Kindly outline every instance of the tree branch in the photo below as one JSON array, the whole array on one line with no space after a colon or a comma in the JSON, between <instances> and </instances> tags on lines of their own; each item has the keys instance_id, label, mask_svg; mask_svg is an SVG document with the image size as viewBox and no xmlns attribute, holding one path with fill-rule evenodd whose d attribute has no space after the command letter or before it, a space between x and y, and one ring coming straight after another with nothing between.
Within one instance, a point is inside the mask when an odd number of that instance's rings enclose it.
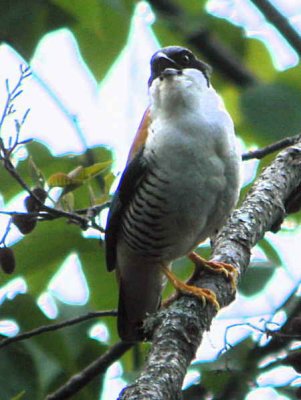
<instances>
[{"instance_id":1,"label":"tree branch","mask_svg":"<svg viewBox=\"0 0 301 400\"><path fill-rule=\"evenodd\" d=\"M263 148L254 150L247 153L242 154L242 160L245 161L253 159L261 159L268 155L272 153L283 149L289 146L293 145L301 140L301 135L299 132L299 134L289 137L287 137L269 145Z\"/></svg>"},{"instance_id":2,"label":"tree branch","mask_svg":"<svg viewBox=\"0 0 301 400\"><path fill-rule=\"evenodd\" d=\"M84 387L93 379L97 376L104 373L107 369L112 363L120 358L126 351L132 347L131 343L119 342L113 346L106 352L78 374L72 376L70 380L55 392L47 396L46 400L64 400L69 398L80 391Z\"/></svg>"},{"instance_id":3,"label":"tree branch","mask_svg":"<svg viewBox=\"0 0 301 400\"><path fill-rule=\"evenodd\" d=\"M27 339L44 333L53 331L64 328L70 326L95 318L100 317L113 316L117 316L117 310L110 310L108 311L102 311L90 312L86 314L55 324L51 324L43 326L37 328L6 339L0 341L0 348L5 347L13 343Z\"/></svg>"},{"instance_id":4,"label":"tree branch","mask_svg":"<svg viewBox=\"0 0 301 400\"><path fill-rule=\"evenodd\" d=\"M278 10L274 5L267 0L251 0L254 4L263 14L268 21L273 24L276 28L284 37L288 42L295 50L301 58L301 38L300 34L296 31L290 23Z\"/></svg>"},{"instance_id":5,"label":"tree branch","mask_svg":"<svg viewBox=\"0 0 301 400\"><path fill-rule=\"evenodd\" d=\"M182 296L168 308L162 310L155 316L151 316L146 322L146 326L150 331L154 328L152 340L153 344L147 361L141 374L135 382L123 390L118 400L137 400L142 398L149 400L176 400L181 398L181 387L186 371L194 356L201 342L203 334L208 329L216 312L210 303L203 307L199 300L193 297ZM241 275L245 273L250 259L251 249L264 235L268 231L274 228L276 221L283 220L285 213L284 204L294 189L301 184L301 144L299 143L282 151L273 162L259 177L240 208L234 212L225 226L214 241L213 248L212 260L227 262L236 267ZM215 275L207 271L202 271L192 282L197 285L213 290L222 308L233 301L235 296L231 289L231 284L221 275Z\"/></svg>"}]
</instances>

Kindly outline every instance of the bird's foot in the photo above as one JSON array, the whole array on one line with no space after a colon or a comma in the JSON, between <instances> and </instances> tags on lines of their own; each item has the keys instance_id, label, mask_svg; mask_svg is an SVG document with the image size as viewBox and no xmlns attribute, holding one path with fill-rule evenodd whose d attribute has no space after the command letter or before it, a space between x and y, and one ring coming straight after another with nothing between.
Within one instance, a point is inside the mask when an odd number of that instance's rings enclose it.
<instances>
[{"instance_id":1,"label":"bird's foot","mask_svg":"<svg viewBox=\"0 0 301 400\"><path fill-rule=\"evenodd\" d=\"M178 294L169 298L163 303L163 307L165 307L172 303L178 296L179 293L191 295L195 296L201 300L204 306L208 302L212 304L216 308L217 312L220 308L220 307L215 294L211 289L200 288L196 286L190 285L184 282L179 279L166 267L162 267L162 271L167 278L176 290L177 290Z\"/></svg>"},{"instance_id":2,"label":"bird's foot","mask_svg":"<svg viewBox=\"0 0 301 400\"><path fill-rule=\"evenodd\" d=\"M229 281L230 281L232 289L234 292L236 289L236 284L238 276L238 272L237 269L230 264L222 262L212 261L208 261L203 258L196 253L192 251L188 256L193 263L195 264L196 268L196 272L197 272L199 268L205 268L216 273L220 273L224 274Z\"/></svg>"}]
</instances>

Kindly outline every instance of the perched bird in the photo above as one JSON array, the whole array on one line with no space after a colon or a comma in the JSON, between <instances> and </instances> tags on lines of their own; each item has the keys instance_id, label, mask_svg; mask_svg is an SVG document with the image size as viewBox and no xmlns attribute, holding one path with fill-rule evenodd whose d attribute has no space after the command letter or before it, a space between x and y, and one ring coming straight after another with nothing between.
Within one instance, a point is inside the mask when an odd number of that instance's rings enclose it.
<instances>
[{"instance_id":1,"label":"perched bird","mask_svg":"<svg viewBox=\"0 0 301 400\"><path fill-rule=\"evenodd\" d=\"M212 236L221 228L237 201L239 190L239 170L240 158L236 146L233 122L223 105L222 100L211 86L209 77L210 67L195 57L190 50L177 46L169 46L158 51L151 57L151 75L149 81L149 106L145 112L129 154L128 161L110 207L105 236L107 266L109 271L116 269L119 286L118 331L121 338L126 341L140 340L143 321L147 315L156 311L160 305L165 274L177 290L185 293L193 294L212 303L218 308L215 294L210 290L193 287L178 280L171 271L171 262L187 254L195 262L201 261L193 251L199 243ZM235 270L231 265L202 261L209 268L223 272L234 281Z\"/></svg>"}]
</instances>

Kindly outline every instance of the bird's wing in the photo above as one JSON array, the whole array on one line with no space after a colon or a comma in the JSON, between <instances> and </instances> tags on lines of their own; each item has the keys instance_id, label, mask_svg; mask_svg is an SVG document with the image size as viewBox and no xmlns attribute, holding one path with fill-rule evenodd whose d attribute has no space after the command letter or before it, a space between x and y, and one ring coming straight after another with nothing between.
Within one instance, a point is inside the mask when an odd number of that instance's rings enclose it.
<instances>
[{"instance_id":1,"label":"bird's wing","mask_svg":"<svg viewBox=\"0 0 301 400\"><path fill-rule=\"evenodd\" d=\"M147 170L147 164L143 155L144 149L144 144L147 137L147 132L149 124L149 114L148 110L144 115L141 123L139 127L128 157L127 165L122 175L117 189L113 197L110 208L107 221L105 237L106 261L108 271L114 270L116 266L116 246L118 233L120 226L123 213L127 206L130 202L136 191L136 189Z\"/></svg>"},{"instance_id":2,"label":"bird's wing","mask_svg":"<svg viewBox=\"0 0 301 400\"><path fill-rule=\"evenodd\" d=\"M132 145L130 149L127 161L127 164L134 158L137 153L144 145L148 135L148 130L151 120L149 106L144 113L136 134Z\"/></svg>"}]
</instances>

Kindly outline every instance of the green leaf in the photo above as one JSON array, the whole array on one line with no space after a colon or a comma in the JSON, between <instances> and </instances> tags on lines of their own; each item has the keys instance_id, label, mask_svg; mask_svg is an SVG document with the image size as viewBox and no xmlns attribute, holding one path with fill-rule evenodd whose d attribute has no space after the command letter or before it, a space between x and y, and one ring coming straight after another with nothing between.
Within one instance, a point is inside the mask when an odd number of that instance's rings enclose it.
<instances>
[{"instance_id":1,"label":"green leaf","mask_svg":"<svg viewBox=\"0 0 301 400\"><path fill-rule=\"evenodd\" d=\"M284 137L296 134L300 131L301 121L300 105L301 103L301 92L298 90L283 84L272 84L260 85L249 88L242 93L241 100L241 108L247 123L258 133L257 137L262 145L275 141Z\"/></svg>"},{"instance_id":2,"label":"green leaf","mask_svg":"<svg viewBox=\"0 0 301 400\"><path fill-rule=\"evenodd\" d=\"M259 292L264 289L265 285L269 282L272 277L274 273L274 269L271 267L261 266L253 266L249 267L241 282L239 286L239 291L243 294L247 296L251 296Z\"/></svg>"},{"instance_id":3,"label":"green leaf","mask_svg":"<svg viewBox=\"0 0 301 400\"><path fill-rule=\"evenodd\" d=\"M262 42L257 39L248 38L246 41L246 55L245 62L248 67L251 71L256 71L256 76L265 82L273 82L278 75L277 71L273 65L271 57L266 47Z\"/></svg>"},{"instance_id":4,"label":"green leaf","mask_svg":"<svg viewBox=\"0 0 301 400\"><path fill-rule=\"evenodd\" d=\"M1 308L1 314L2 318L13 319L18 323L21 332L29 331L38 327L48 325L54 323L45 316L37 305L36 300L31 294L23 294L17 296L11 301L5 301ZM33 354L31 356L37 360L35 356L36 354L35 349L39 349L42 350L44 359L48 357L60 365L60 363L64 361L66 365L69 363L72 358L72 352L66 345L65 341L61 335L60 331L56 331L39 335L29 339L27 343L35 347L26 349ZM42 374L44 372L39 369ZM0 349L0 355L2 350Z\"/></svg>"},{"instance_id":5,"label":"green leaf","mask_svg":"<svg viewBox=\"0 0 301 400\"><path fill-rule=\"evenodd\" d=\"M59 28L68 27L75 35L84 58L89 65L97 79L103 78L114 60L118 55L125 43L130 24L134 1L120 1L108 2L104 0L77 0L73 2L69 0L46 0L42 1L30 0L16 0L12 3L8 0L2 0L0 4L0 34L1 40L6 41L14 47L28 61L32 56L35 48L43 35Z\"/></svg>"},{"instance_id":6,"label":"green leaf","mask_svg":"<svg viewBox=\"0 0 301 400\"><path fill-rule=\"evenodd\" d=\"M11 399L12 400L22 400L24 397L26 393L27 392L23 391L21 392Z\"/></svg>"},{"instance_id":7,"label":"green leaf","mask_svg":"<svg viewBox=\"0 0 301 400\"><path fill-rule=\"evenodd\" d=\"M85 153L79 155L54 157L46 146L37 141L31 141L26 147L30 156L32 161L28 162L28 159L20 162L17 167L17 172L29 186L36 186L36 173L32 179L32 167L34 162L36 170L45 177L50 177L59 171L63 171L66 175L72 168L76 168L80 165L86 165L88 157ZM0 170L1 180L0 191L6 202L19 193L22 189L15 179L5 170L2 164L0 164ZM105 147L99 146L88 150L97 164L100 163L105 168L100 172L105 175L109 173L112 160L112 152ZM87 194L86 197L83 207L87 206Z\"/></svg>"},{"instance_id":8,"label":"green leaf","mask_svg":"<svg viewBox=\"0 0 301 400\"><path fill-rule=\"evenodd\" d=\"M220 395L230 379L232 378L235 371L239 371L247 366L249 368L257 369L256 359L253 363L248 358L250 351L254 348L254 344L251 338L247 338L235 346L231 348L214 362L212 363L200 363L201 375L201 382L206 388L208 392L216 395ZM237 383L238 391L236 392L241 394L247 392L249 384L249 382L243 380ZM239 398L246 398L244 396ZM197 363L193 366L196 367Z\"/></svg>"},{"instance_id":9,"label":"green leaf","mask_svg":"<svg viewBox=\"0 0 301 400\"><path fill-rule=\"evenodd\" d=\"M27 350L26 345L22 343L18 343L6 348L1 349L0 366L0 398L4 400L8 400L17 396L21 396L22 392L25 392L27 399L39 399L39 391L38 372L31 354Z\"/></svg>"},{"instance_id":10,"label":"green leaf","mask_svg":"<svg viewBox=\"0 0 301 400\"><path fill-rule=\"evenodd\" d=\"M14 0L13 4L10 0L1 0L0 5L0 36L2 41L5 41L12 45L25 59L29 60L32 55L33 50L41 36L50 31L61 26L69 26L75 22L74 16L47 0L43 1L29 0Z\"/></svg>"},{"instance_id":11,"label":"green leaf","mask_svg":"<svg viewBox=\"0 0 301 400\"><path fill-rule=\"evenodd\" d=\"M99 246L99 240L91 239L86 239L82 236L81 231L78 227L68 224L64 220L47 222L40 222L32 233L12 247L16 258L16 273L24 277L27 281L29 293L35 296L40 295L47 287L51 279L58 270L68 255L72 252L77 253L82 263L83 271L87 280L90 293L90 298L89 303L92 309L105 308L111 309L116 307L118 294L117 284L113 273L108 273L105 265L104 252L103 248ZM9 281L8 277L1 272L0 278L3 284ZM111 327L115 332L115 322Z\"/></svg>"},{"instance_id":12,"label":"green leaf","mask_svg":"<svg viewBox=\"0 0 301 400\"><path fill-rule=\"evenodd\" d=\"M98 81L103 78L112 64L119 54L125 44L129 29L134 2L129 6L124 2L109 2L102 0L76 0L74 3L69 0L51 0L55 5L61 9L63 13L72 16L74 23L68 25L75 36L78 42L80 50L85 61L91 69Z\"/></svg>"},{"instance_id":13,"label":"green leaf","mask_svg":"<svg viewBox=\"0 0 301 400\"><path fill-rule=\"evenodd\" d=\"M290 68L278 74L277 78L277 82L287 85L293 88L295 88L301 91L300 67L299 63L296 67L292 68Z\"/></svg>"},{"instance_id":14,"label":"green leaf","mask_svg":"<svg viewBox=\"0 0 301 400\"><path fill-rule=\"evenodd\" d=\"M52 175L48 178L47 182L50 188L57 187L66 188L71 187L73 188L69 190L73 190L82 184L84 182L80 179L74 178L69 177L66 173L59 172Z\"/></svg>"},{"instance_id":15,"label":"green leaf","mask_svg":"<svg viewBox=\"0 0 301 400\"><path fill-rule=\"evenodd\" d=\"M266 256L272 264L274 268L282 265L282 261L280 257L279 253L277 250L270 242L267 238L264 238L258 242L258 246L263 250Z\"/></svg>"},{"instance_id":16,"label":"green leaf","mask_svg":"<svg viewBox=\"0 0 301 400\"><path fill-rule=\"evenodd\" d=\"M83 184L88 180L93 178L101 174L105 175L109 170L112 165L112 160L108 160L100 163L96 163L88 167L78 166L67 174L62 172L58 172L54 174L49 177L47 182L50 187L62 187L70 191L75 189L79 186Z\"/></svg>"},{"instance_id":17,"label":"green leaf","mask_svg":"<svg viewBox=\"0 0 301 400\"><path fill-rule=\"evenodd\" d=\"M99 163L96 163L88 167L84 168L83 173L84 179L90 179L97 176L97 175L101 174L105 175L108 171L112 165L112 160L109 160L107 161Z\"/></svg>"}]
</instances>

